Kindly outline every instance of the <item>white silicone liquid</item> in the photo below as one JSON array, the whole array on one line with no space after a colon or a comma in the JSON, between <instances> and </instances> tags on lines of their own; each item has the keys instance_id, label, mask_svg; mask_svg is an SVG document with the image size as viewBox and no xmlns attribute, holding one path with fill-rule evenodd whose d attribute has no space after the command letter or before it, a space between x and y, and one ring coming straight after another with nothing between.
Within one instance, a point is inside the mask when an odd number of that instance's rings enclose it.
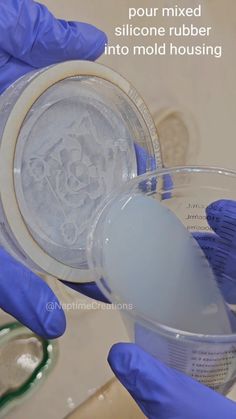
<instances>
[{"instance_id":1,"label":"white silicone liquid","mask_svg":"<svg viewBox=\"0 0 236 419\"><path fill-rule=\"evenodd\" d=\"M126 197L113 203L105 220L103 231L103 275L116 300L133 304L137 312L167 326L194 333L209 334L231 334L231 328L227 310L211 269L200 247L177 217L167 208L155 199L140 195L134 195L128 198Z\"/></svg>"}]
</instances>

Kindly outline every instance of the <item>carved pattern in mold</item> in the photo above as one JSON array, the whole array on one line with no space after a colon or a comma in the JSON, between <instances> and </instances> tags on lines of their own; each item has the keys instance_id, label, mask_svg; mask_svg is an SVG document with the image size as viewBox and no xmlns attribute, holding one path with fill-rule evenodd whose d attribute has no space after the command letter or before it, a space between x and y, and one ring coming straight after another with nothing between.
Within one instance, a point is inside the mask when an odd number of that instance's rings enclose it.
<instances>
[{"instance_id":1,"label":"carved pattern in mold","mask_svg":"<svg viewBox=\"0 0 236 419\"><path fill-rule=\"evenodd\" d=\"M42 158L38 157L32 157L28 162L28 164L29 172L36 182L40 181L44 179L46 175L46 164L44 160Z\"/></svg>"},{"instance_id":2,"label":"carved pattern in mold","mask_svg":"<svg viewBox=\"0 0 236 419\"><path fill-rule=\"evenodd\" d=\"M29 174L38 182L46 179L49 188L58 208L60 208L63 215L61 222L58 227L65 244L70 246L75 244L81 237L87 227L86 219L88 219L106 192L111 186L110 174L115 173L115 169L117 162L128 149L127 140L120 138L116 140L107 138L102 138L97 134L96 129L88 115L84 115L80 120L72 124L61 133L59 139L48 138L49 147L44 150L41 156L33 156L28 161ZM78 214L82 215L82 221L80 225ZM80 134L67 132L72 129ZM105 176L109 171L109 177ZM80 212L74 212L78 208Z\"/></svg>"},{"instance_id":3,"label":"carved pattern in mold","mask_svg":"<svg viewBox=\"0 0 236 419\"><path fill-rule=\"evenodd\" d=\"M76 224L72 222L65 222L60 226L60 230L63 238L66 244L71 245L75 244L76 240L77 242L78 234L78 230Z\"/></svg>"}]
</instances>

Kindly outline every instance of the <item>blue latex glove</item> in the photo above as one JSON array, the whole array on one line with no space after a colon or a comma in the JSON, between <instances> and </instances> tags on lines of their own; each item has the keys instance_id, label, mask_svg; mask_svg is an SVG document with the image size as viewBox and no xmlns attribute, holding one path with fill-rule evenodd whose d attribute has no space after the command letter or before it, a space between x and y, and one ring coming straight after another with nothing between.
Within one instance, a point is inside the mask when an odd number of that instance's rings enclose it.
<instances>
[{"instance_id":1,"label":"blue latex glove","mask_svg":"<svg viewBox=\"0 0 236 419\"><path fill-rule=\"evenodd\" d=\"M103 52L107 39L105 34L93 26L85 23L69 22L58 20L50 13L46 7L31 0L0 0L0 94L18 78L34 69L62 61L76 59L96 60ZM66 323L63 310L59 308L59 303L56 297L46 283L15 260L0 248L0 307L38 334L46 338L53 338L59 336L64 332ZM96 296L91 289L91 285L87 286L86 293Z\"/></svg>"},{"instance_id":2,"label":"blue latex glove","mask_svg":"<svg viewBox=\"0 0 236 419\"><path fill-rule=\"evenodd\" d=\"M95 27L89 24L76 22L68 22L54 17L45 6L30 0L0 0L0 94L19 77L36 68L44 67L52 64L68 60L78 59L89 60L94 60L102 54L107 40L106 35Z\"/></svg>"},{"instance_id":3,"label":"blue latex glove","mask_svg":"<svg viewBox=\"0 0 236 419\"><path fill-rule=\"evenodd\" d=\"M236 202L229 200L220 200L209 205L206 211L208 222L215 234L211 233L199 233L194 235L205 254L209 262L212 267L222 293L226 301L230 304L236 304Z\"/></svg>"},{"instance_id":4,"label":"blue latex glove","mask_svg":"<svg viewBox=\"0 0 236 419\"><path fill-rule=\"evenodd\" d=\"M145 352L134 344L130 344L120 343L113 346L108 357L108 361L115 374L121 382L127 389L146 416L150 419L230 419L236 419L236 404L208 388L179 372L169 368Z\"/></svg>"},{"instance_id":5,"label":"blue latex glove","mask_svg":"<svg viewBox=\"0 0 236 419\"><path fill-rule=\"evenodd\" d=\"M65 315L59 305L59 301L50 288L45 282L32 272L14 259L0 247L0 307L5 311L13 316L19 321L31 329L40 336L47 338L54 338L59 336L64 333L66 325Z\"/></svg>"}]
</instances>

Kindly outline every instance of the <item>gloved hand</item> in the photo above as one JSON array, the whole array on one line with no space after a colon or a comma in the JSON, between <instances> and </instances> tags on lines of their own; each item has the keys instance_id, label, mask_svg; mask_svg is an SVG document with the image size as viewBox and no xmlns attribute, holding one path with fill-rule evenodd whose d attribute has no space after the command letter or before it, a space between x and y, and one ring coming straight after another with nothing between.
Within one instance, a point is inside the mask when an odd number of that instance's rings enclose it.
<instances>
[{"instance_id":1,"label":"gloved hand","mask_svg":"<svg viewBox=\"0 0 236 419\"><path fill-rule=\"evenodd\" d=\"M219 418L236 419L236 404L210 389L193 380L189 377L175 370L171 369L148 354L134 344L130 344L120 343L113 346L109 354L108 361L116 376L127 389L138 405L144 413L150 419L214 419Z\"/></svg>"},{"instance_id":2,"label":"gloved hand","mask_svg":"<svg viewBox=\"0 0 236 419\"><path fill-rule=\"evenodd\" d=\"M0 248L0 307L6 312L10 314L23 324L39 335L46 338L54 338L59 336L64 333L66 325L65 315L59 304L59 301L50 288L44 281L10 256L6 251ZM50 307L54 308L51 311Z\"/></svg>"},{"instance_id":3,"label":"gloved hand","mask_svg":"<svg viewBox=\"0 0 236 419\"><path fill-rule=\"evenodd\" d=\"M212 267L222 293L228 304L236 304L236 201L226 200L220 200L213 203L207 207L206 212L208 223L215 233L198 233L194 235L205 254L206 257Z\"/></svg>"},{"instance_id":4,"label":"gloved hand","mask_svg":"<svg viewBox=\"0 0 236 419\"><path fill-rule=\"evenodd\" d=\"M89 24L76 22L67 22L63 20L58 20L50 13L46 7L31 0L0 0L0 94L18 78L34 69L62 61L73 59L96 60L103 52L107 38L103 32ZM46 283L15 260L0 248L0 307L38 334L46 338L53 338L61 335L65 329L65 316L56 297ZM85 293L96 297L96 292L88 285ZM47 303L53 307L52 311L47 307ZM103 295L95 289L98 297Z\"/></svg>"},{"instance_id":5,"label":"gloved hand","mask_svg":"<svg viewBox=\"0 0 236 419\"><path fill-rule=\"evenodd\" d=\"M54 17L45 6L30 0L0 0L0 94L17 79L21 76L36 68L44 67L56 63L68 60L79 59L94 61L103 53L107 37L103 32L90 24L77 22L68 22Z\"/></svg>"}]
</instances>

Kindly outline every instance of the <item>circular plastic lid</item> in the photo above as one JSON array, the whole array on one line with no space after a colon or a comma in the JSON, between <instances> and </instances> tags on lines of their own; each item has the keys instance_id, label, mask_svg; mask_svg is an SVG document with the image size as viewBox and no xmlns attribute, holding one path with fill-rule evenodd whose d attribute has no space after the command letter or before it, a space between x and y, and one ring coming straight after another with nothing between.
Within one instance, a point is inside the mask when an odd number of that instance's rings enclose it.
<instances>
[{"instance_id":1,"label":"circular plastic lid","mask_svg":"<svg viewBox=\"0 0 236 419\"><path fill-rule=\"evenodd\" d=\"M97 64L85 62L67 62L49 68L39 74L30 81L16 102L9 117L3 134L0 159L3 164L0 177L3 205L9 225L21 248L39 268L62 279L77 282L83 282L91 280L86 257L86 240L93 216L100 203L110 192L129 179L137 176L137 166L135 143L142 147L160 163L159 146L154 125L143 101L129 83L111 70Z\"/></svg>"}]
</instances>

